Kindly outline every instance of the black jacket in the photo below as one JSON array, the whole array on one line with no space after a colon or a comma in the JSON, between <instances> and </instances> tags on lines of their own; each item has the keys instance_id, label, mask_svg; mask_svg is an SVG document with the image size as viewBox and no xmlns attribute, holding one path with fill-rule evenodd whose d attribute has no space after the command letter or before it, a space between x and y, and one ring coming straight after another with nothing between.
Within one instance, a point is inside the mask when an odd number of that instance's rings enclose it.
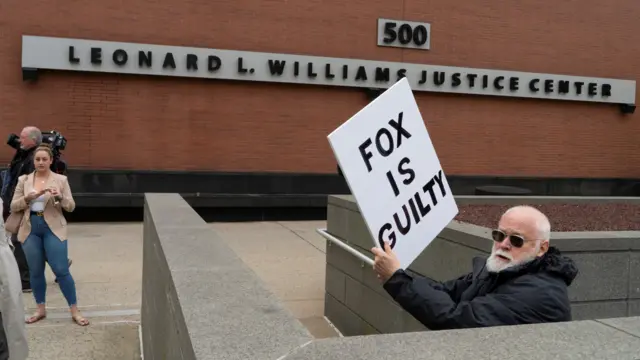
<instances>
[{"instance_id":1,"label":"black jacket","mask_svg":"<svg viewBox=\"0 0 640 360\"><path fill-rule=\"evenodd\" d=\"M571 310L568 294L568 287L577 275L578 270L573 261L563 255L554 247L550 247L545 255L529 263L504 270L498 273L489 273L485 268L485 258L474 258L473 263L473 272L453 280L442 283L420 276L412 276L402 270L397 271L384 285L385 290L409 313L428 328L434 330L495 326L567 321L571 321Z\"/></svg>"},{"instance_id":2,"label":"black jacket","mask_svg":"<svg viewBox=\"0 0 640 360\"><path fill-rule=\"evenodd\" d=\"M36 149L35 147L25 150L18 149L7 169L7 173L3 182L2 187L5 191L2 193L2 197L4 210L4 216L8 217L9 213L9 209L17 183L20 176L31 173L35 170L35 166L33 162L33 155Z\"/></svg>"}]
</instances>

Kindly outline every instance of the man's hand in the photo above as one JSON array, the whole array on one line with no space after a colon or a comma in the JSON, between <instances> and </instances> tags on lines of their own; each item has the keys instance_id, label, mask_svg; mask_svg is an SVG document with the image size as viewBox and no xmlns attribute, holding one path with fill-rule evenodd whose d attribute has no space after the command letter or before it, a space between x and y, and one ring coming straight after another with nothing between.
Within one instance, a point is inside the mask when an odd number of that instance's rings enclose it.
<instances>
[{"instance_id":1,"label":"man's hand","mask_svg":"<svg viewBox=\"0 0 640 360\"><path fill-rule=\"evenodd\" d=\"M395 272L401 268L400 263L397 257L390 247L389 243L385 241L384 246L384 251L376 246L371 250L375 256L373 269L377 274L378 279L385 283Z\"/></svg>"}]
</instances>

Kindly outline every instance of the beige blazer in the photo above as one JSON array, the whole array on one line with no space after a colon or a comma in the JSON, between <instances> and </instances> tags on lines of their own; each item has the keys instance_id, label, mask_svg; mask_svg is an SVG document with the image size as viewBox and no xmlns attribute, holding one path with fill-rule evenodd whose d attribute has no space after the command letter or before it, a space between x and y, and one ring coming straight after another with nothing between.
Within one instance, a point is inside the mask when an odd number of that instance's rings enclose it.
<instances>
[{"instance_id":1,"label":"beige blazer","mask_svg":"<svg viewBox=\"0 0 640 360\"><path fill-rule=\"evenodd\" d=\"M56 205L54 205L54 199L49 193L45 193L45 202L44 219L53 233L62 241L67 241L67 222L62 211L72 212L75 208L75 204L67 177L63 175L57 174L52 172L45 187L57 187L63 199ZM34 189L34 173L21 176L20 175L10 207L12 212L21 211L25 211L17 236L18 240L23 243L31 232L30 211L29 207L24 198L28 194Z\"/></svg>"}]
</instances>

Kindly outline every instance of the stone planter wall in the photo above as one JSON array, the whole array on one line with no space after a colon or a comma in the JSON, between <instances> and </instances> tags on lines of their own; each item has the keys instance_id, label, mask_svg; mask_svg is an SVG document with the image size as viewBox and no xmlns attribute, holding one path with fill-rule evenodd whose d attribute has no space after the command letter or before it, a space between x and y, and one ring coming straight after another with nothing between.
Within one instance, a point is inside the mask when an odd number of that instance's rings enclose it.
<instances>
[{"instance_id":1,"label":"stone planter wall","mask_svg":"<svg viewBox=\"0 0 640 360\"><path fill-rule=\"evenodd\" d=\"M260 279L195 211L179 194L145 194L143 273L141 336L144 359L225 360L240 360L402 359L407 360L430 359L467 360L471 353L476 360L500 357L530 358L533 353L537 359L601 359L634 360L640 353L640 317L580 321L561 323L398 334L375 334L368 336L315 339L275 295L268 290ZM332 269L331 294L352 304L373 304L366 311L371 323L383 329L386 322L397 329L419 329L418 325L395 308L375 290L367 292L368 286L354 287L358 282L351 276L344 275L343 270L359 278L361 282L372 281L365 269L345 260L340 271ZM337 301L328 301L330 312L346 317L344 323L352 333L377 333L377 329ZM332 251L330 258L340 265L341 254ZM380 322L370 312L378 311Z\"/></svg>"},{"instance_id":2,"label":"stone planter wall","mask_svg":"<svg viewBox=\"0 0 640 360\"><path fill-rule=\"evenodd\" d=\"M551 243L577 262L580 272L570 289L574 320L580 320L634 316L640 315L640 231L621 231L617 232L553 232ZM370 267L339 247L327 242L325 316L346 336L379 333L407 332L426 329L411 316L399 307L383 289ZM489 255L492 244L489 228L453 221L409 267L415 272L442 281L454 278L470 271L472 257ZM370 250L374 243L352 196L329 196L328 206L327 229L329 233L343 240L373 258ZM537 202L541 203L558 202L640 202L638 198L591 198L529 197L524 198L508 197L488 197L462 196L456 198L459 204L471 203L482 204Z\"/></svg>"}]
</instances>

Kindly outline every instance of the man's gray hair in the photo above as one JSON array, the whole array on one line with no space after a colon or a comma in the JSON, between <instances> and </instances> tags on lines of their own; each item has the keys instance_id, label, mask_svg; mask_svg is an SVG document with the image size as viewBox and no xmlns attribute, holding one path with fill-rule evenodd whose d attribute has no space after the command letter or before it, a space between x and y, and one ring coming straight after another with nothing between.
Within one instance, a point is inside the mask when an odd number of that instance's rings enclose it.
<instances>
[{"instance_id":1,"label":"man's gray hair","mask_svg":"<svg viewBox=\"0 0 640 360\"><path fill-rule=\"evenodd\" d=\"M535 221L538 232L538 245L542 241L546 241L550 242L551 225L546 215L536 208L532 206L526 205L519 205L510 208L505 211L504 215L512 211L517 210L523 210L527 212L532 215Z\"/></svg>"},{"instance_id":2,"label":"man's gray hair","mask_svg":"<svg viewBox=\"0 0 640 360\"><path fill-rule=\"evenodd\" d=\"M42 135L41 130L34 126L28 126L23 129L28 132L28 137L33 140L36 144L36 145L40 145L42 142Z\"/></svg>"}]
</instances>

